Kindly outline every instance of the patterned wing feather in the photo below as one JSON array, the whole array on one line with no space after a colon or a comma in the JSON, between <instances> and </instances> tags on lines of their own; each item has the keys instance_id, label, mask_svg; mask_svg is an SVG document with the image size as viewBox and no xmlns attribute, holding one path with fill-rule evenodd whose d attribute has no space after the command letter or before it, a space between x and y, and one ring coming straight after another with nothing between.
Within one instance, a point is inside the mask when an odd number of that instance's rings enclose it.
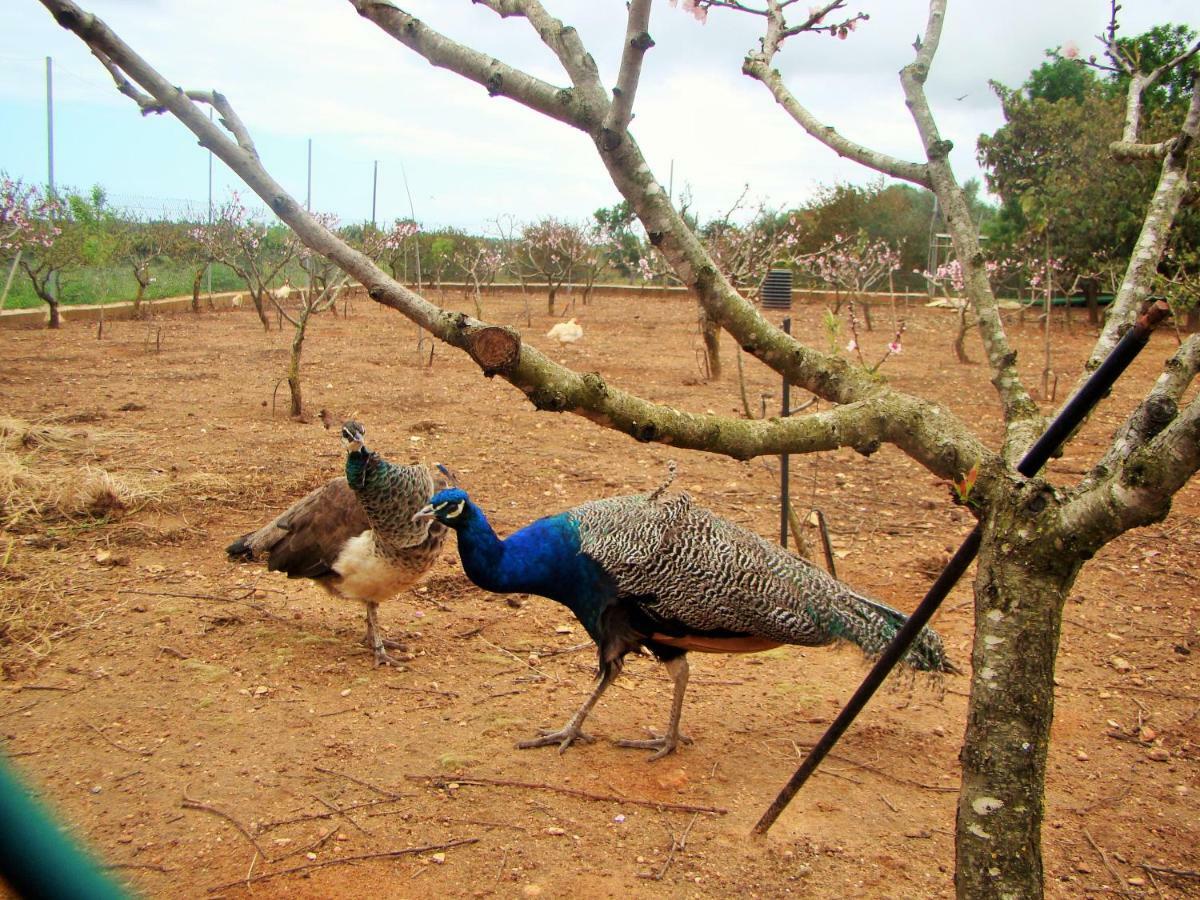
<instances>
[{"instance_id":1,"label":"patterned wing feather","mask_svg":"<svg viewBox=\"0 0 1200 900\"><path fill-rule=\"evenodd\" d=\"M906 616L878 602L864 598L817 567L796 558L757 535L694 504L686 493L651 500L641 495L593 501L576 508L582 551L599 563L616 584L619 597L638 598L639 609L666 635L750 636L779 643L817 645L845 640L859 645L869 656L879 653L903 623ZM905 661L921 669L944 667L939 639L928 628Z\"/></svg>"}]
</instances>

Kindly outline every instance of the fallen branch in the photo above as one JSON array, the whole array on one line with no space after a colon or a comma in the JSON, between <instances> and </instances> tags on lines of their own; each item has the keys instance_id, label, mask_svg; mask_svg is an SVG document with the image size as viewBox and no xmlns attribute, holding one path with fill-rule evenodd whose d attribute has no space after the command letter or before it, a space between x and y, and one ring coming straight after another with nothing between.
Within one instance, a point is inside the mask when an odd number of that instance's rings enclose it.
<instances>
[{"instance_id":1,"label":"fallen branch","mask_svg":"<svg viewBox=\"0 0 1200 900\"><path fill-rule=\"evenodd\" d=\"M263 849L252 834L235 818L229 814L211 805L191 798L185 791L181 805L187 809L193 809L207 812L222 818L230 823L246 838L265 861L271 862L271 858Z\"/></svg>"},{"instance_id":2,"label":"fallen branch","mask_svg":"<svg viewBox=\"0 0 1200 900\"><path fill-rule=\"evenodd\" d=\"M451 778L438 775L418 775L406 774L405 778L411 781L426 783L440 788L450 784L507 787L549 791L601 802L621 803L663 810L721 815L727 814L729 810L722 808L676 803L593 793L579 789L542 783L536 783L476 776L468 776Z\"/></svg>"},{"instance_id":3,"label":"fallen branch","mask_svg":"<svg viewBox=\"0 0 1200 900\"><path fill-rule=\"evenodd\" d=\"M1107 853L1099 846L1089 832L1085 827L1083 834L1090 845L1096 852L1104 866L1118 886L1118 889L1123 896L1132 897L1127 883L1125 879L1113 866L1108 858Z\"/></svg>"},{"instance_id":4,"label":"fallen branch","mask_svg":"<svg viewBox=\"0 0 1200 900\"><path fill-rule=\"evenodd\" d=\"M101 737L106 742L113 747L123 752L135 755L146 757L152 756L155 751L145 750L137 750L123 746L107 736L100 728L91 723L85 723L85 725Z\"/></svg>"},{"instance_id":5,"label":"fallen branch","mask_svg":"<svg viewBox=\"0 0 1200 900\"><path fill-rule=\"evenodd\" d=\"M1139 866L1145 871L1185 878L1200 879L1200 871L1178 869L1174 868L1157 866L1147 863L1143 863Z\"/></svg>"},{"instance_id":6,"label":"fallen branch","mask_svg":"<svg viewBox=\"0 0 1200 900\"><path fill-rule=\"evenodd\" d=\"M657 881L662 881L673 862L677 852L686 849L686 840L699 817L699 813L695 813L680 837L676 837L672 831L672 843L665 862L658 872L654 874L641 874L638 876Z\"/></svg>"},{"instance_id":7,"label":"fallen branch","mask_svg":"<svg viewBox=\"0 0 1200 900\"><path fill-rule=\"evenodd\" d=\"M247 879L240 879L207 888L210 894L247 884L264 881L292 874L331 866L348 864L365 860L397 858L401 856L427 852L445 850L478 842L479 838L465 838L438 844L433 844L372 853L361 854L306 864L268 873L263 873Z\"/></svg>"},{"instance_id":8,"label":"fallen branch","mask_svg":"<svg viewBox=\"0 0 1200 900\"><path fill-rule=\"evenodd\" d=\"M266 832L283 826L322 819L331 819L335 813L326 811L296 816L286 819L271 821L257 824L255 830L258 835ZM392 798L377 798L345 806L339 807L339 811L343 813L384 804L396 802L403 797L399 796Z\"/></svg>"},{"instance_id":9,"label":"fallen branch","mask_svg":"<svg viewBox=\"0 0 1200 900\"><path fill-rule=\"evenodd\" d=\"M391 791L345 773L324 768L316 765L314 768L317 772L342 778L374 791L390 799L394 800L403 798L405 795Z\"/></svg>"},{"instance_id":10,"label":"fallen branch","mask_svg":"<svg viewBox=\"0 0 1200 900\"><path fill-rule=\"evenodd\" d=\"M401 685L393 683L387 682L383 685L388 689L432 694L456 699L459 695L455 692Z\"/></svg>"}]
</instances>

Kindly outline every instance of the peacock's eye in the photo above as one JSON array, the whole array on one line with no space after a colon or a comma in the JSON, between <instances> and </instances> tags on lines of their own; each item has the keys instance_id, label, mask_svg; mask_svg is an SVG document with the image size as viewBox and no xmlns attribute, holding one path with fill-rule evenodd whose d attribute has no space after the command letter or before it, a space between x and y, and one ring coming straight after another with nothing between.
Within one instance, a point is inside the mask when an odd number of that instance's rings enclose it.
<instances>
[{"instance_id":1,"label":"peacock's eye","mask_svg":"<svg viewBox=\"0 0 1200 900\"><path fill-rule=\"evenodd\" d=\"M444 501L434 505L434 509L441 519L454 519L461 515L465 505L465 501L459 500L454 502L448 501Z\"/></svg>"}]
</instances>

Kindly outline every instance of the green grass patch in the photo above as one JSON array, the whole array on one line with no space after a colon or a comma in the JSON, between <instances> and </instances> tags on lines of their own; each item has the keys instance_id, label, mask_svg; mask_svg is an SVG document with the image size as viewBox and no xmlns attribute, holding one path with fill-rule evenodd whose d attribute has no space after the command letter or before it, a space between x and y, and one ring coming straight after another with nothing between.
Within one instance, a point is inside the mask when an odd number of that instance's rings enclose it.
<instances>
[{"instance_id":1,"label":"green grass patch","mask_svg":"<svg viewBox=\"0 0 1200 900\"><path fill-rule=\"evenodd\" d=\"M86 267L67 270L60 275L59 288L60 301L63 306L132 301L137 291L137 283L130 269L118 267ZM194 270L193 266L168 263L150 269L155 281L148 285L144 298L148 300L191 295ZM17 272L4 308L36 308L46 305L34 292L28 278L21 272ZM214 293L244 290L246 285L233 271L223 264L214 264L212 271L212 289ZM202 297L207 286L206 280L202 285Z\"/></svg>"},{"instance_id":2,"label":"green grass patch","mask_svg":"<svg viewBox=\"0 0 1200 900\"><path fill-rule=\"evenodd\" d=\"M451 752L439 756L437 761L439 767L443 769L458 770L466 768L478 764L478 759L474 757Z\"/></svg>"}]
</instances>

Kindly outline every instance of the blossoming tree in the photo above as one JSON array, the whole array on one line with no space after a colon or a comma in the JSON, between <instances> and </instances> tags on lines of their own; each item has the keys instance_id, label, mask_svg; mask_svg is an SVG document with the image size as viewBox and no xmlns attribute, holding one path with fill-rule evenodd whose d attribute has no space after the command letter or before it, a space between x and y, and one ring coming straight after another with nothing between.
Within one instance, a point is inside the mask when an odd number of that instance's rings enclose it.
<instances>
[{"instance_id":1,"label":"blossoming tree","mask_svg":"<svg viewBox=\"0 0 1200 900\"><path fill-rule=\"evenodd\" d=\"M27 185L2 173L0 177L0 258L10 260L0 299L0 310L6 300L15 274L19 267L26 273L39 297L47 304L49 311L49 328L61 327L57 297L51 286L53 278L74 260L75 256L67 241L61 241L65 209L62 203L36 186Z\"/></svg>"}]
</instances>

